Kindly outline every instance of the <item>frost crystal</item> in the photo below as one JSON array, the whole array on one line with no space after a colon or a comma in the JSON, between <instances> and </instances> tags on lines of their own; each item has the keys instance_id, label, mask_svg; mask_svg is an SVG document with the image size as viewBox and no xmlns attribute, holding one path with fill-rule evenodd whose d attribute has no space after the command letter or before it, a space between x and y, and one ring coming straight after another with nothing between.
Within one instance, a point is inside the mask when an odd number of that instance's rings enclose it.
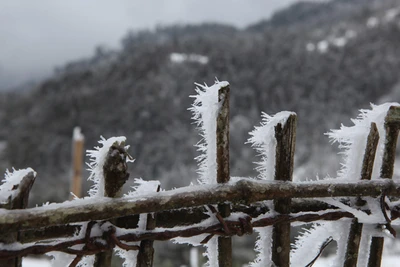
<instances>
[{"instance_id":1,"label":"frost crystal","mask_svg":"<svg viewBox=\"0 0 400 267\"><path fill-rule=\"evenodd\" d=\"M217 237L214 237L210 239L206 245L205 243L206 249L206 251L202 254L208 258L207 264L206 262L205 267L218 267L218 241Z\"/></svg>"},{"instance_id":2,"label":"frost crystal","mask_svg":"<svg viewBox=\"0 0 400 267\"><path fill-rule=\"evenodd\" d=\"M371 104L372 110L360 110L360 115L355 119L351 119L355 126L347 127L342 125L339 130L332 130L327 134L333 143L338 142L340 148L345 150L341 152L344 156L344 161L341 169L338 173L338 178L348 181L356 181L360 179L363 159L368 135L369 133L371 122L375 122L380 136L375 158L373 170L372 179L376 179L380 177L380 168L382 164L382 160L384 148L385 136L385 129L384 124L388 109L392 106L399 106L399 103L386 103L381 105L375 105Z\"/></svg>"},{"instance_id":3,"label":"frost crystal","mask_svg":"<svg viewBox=\"0 0 400 267\"><path fill-rule=\"evenodd\" d=\"M253 262L248 265L251 267L255 267L262 266L267 267L271 266L271 262L272 248L271 246L272 242L272 227L262 227L264 228L255 229L256 232L258 232L258 238L256 242L255 249L255 250L258 254L257 253L257 257Z\"/></svg>"},{"instance_id":4,"label":"frost crystal","mask_svg":"<svg viewBox=\"0 0 400 267\"><path fill-rule=\"evenodd\" d=\"M271 116L265 113L262 113L262 118L261 125L255 128L250 134L252 137L248 139L248 143L251 143L261 157L261 161L256 163L259 166L255 168L259 173L259 178L263 180L274 180L275 170L275 156L276 150L275 127L280 123L284 126L289 116L296 113L285 111L283 111Z\"/></svg>"},{"instance_id":5,"label":"frost crystal","mask_svg":"<svg viewBox=\"0 0 400 267\"><path fill-rule=\"evenodd\" d=\"M325 222L315 223L310 230L304 230L305 232L296 240L293 251L291 254L291 262L292 266L306 266L316 257L321 246L330 237L337 242L337 249L336 254L329 266L334 267L338 266L343 266L343 261L347 245L347 239L351 221L346 219L345 221L331 222Z\"/></svg>"},{"instance_id":6,"label":"frost crystal","mask_svg":"<svg viewBox=\"0 0 400 267\"><path fill-rule=\"evenodd\" d=\"M371 104L371 110L360 110L360 114L357 118L352 120L354 126L348 127L343 126L338 130L333 130L327 134L333 142L339 142L339 148L343 149L344 161L336 179L342 181L356 181L361 179L361 174L362 166L368 135L371 127L371 123L375 123L380 136L374 163L373 170L372 179L376 179L380 177L380 170L382 163L386 131L384 126L387 113L391 106L399 106L399 103L386 103L381 105L375 105ZM299 266L303 266L311 261L312 258L308 251L318 251L320 244L330 236L337 242L337 252L330 266L343 266L350 224L350 219L337 222L333 222L315 223L311 229L306 231L296 242L294 252L291 257L292 262ZM362 212L347 206L339 201L332 199L326 199L322 201L338 207L353 214L358 218L359 222L377 223L385 221L376 202L367 198L368 206L372 213L371 215L367 215ZM368 258L364 252L368 246L369 242L369 236L375 236L381 234L369 229L367 224L364 228L359 251L361 251L359 259ZM365 266L366 262L363 260L359 262L358 266Z\"/></svg>"},{"instance_id":7,"label":"frost crystal","mask_svg":"<svg viewBox=\"0 0 400 267\"><path fill-rule=\"evenodd\" d=\"M88 150L86 155L90 157L90 163L86 163L89 167L90 175L88 180L95 182L93 186L89 191L89 195L92 197L100 197L104 196L104 178L103 167L109 150L112 145L116 143L119 145L123 145L127 138L123 136L119 137L113 137L106 139L101 136L101 140L99 142L103 147L97 147L93 150ZM125 146L126 150L130 146Z\"/></svg>"},{"instance_id":8,"label":"frost crystal","mask_svg":"<svg viewBox=\"0 0 400 267\"><path fill-rule=\"evenodd\" d=\"M275 172L275 163L276 147L275 128L279 123L284 126L289 116L296 113L286 111L282 111L272 116L262 112L262 118L261 125L256 127L251 133L250 131L251 138L248 139L248 143L251 143L253 148L255 148L261 158L261 162L256 162L257 166L256 169L259 173L258 179L267 180L274 180ZM258 238L256 243L255 250L257 252L257 256L254 262L250 263L250 267L263 266L271 266L272 240L272 227L266 227L261 229L257 229L258 234ZM272 201L265 201L264 204L270 206L272 209Z\"/></svg>"},{"instance_id":9,"label":"frost crystal","mask_svg":"<svg viewBox=\"0 0 400 267\"><path fill-rule=\"evenodd\" d=\"M222 82L216 81L214 85L210 87L197 84L196 91L197 95L192 95L191 97L195 98L194 102L191 108L189 108L193 115L192 119L193 119L199 128L202 139L196 146L201 153L196 159L199 163L199 168L198 172L200 177L198 181L202 184L213 184L217 183L216 178L216 122L219 110L218 99L218 93L219 89L228 86L229 82Z\"/></svg>"},{"instance_id":10,"label":"frost crystal","mask_svg":"<svg viewBox=\"0 0 400 267\"><path fill-rule=\"evenodd\" d=\"M200 184L217 184L216 173L217 173L216 154L216 137L217 119L219 110L218 93L220 89L229 85L229 82L219 82L217 79L213 86L209 87L205 84L204 86L196 83L196 91L197 95L191 95L195 99L191 108L189 108L193 115L192 118L198 126L202 138L196 146L201 153L196 159L199 163L199 167L198 171ZM206 266L214 267L218 265L218 251L217 240L214 236L206 245L206 251L204 254L208 259ZM195 243L191 239L187 239L187 243L191 244Z\"/></svg>"}]
</instances>

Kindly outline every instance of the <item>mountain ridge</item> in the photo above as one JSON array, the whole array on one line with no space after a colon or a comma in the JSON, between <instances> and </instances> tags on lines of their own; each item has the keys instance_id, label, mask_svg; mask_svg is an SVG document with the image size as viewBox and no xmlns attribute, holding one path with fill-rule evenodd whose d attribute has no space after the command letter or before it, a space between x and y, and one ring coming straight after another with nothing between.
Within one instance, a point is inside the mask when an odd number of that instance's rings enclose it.
<instances>
[{"instance_id":1,"label":"mountain ridge","mask_svg":"<svg viewBox=\"0 0 400 267\"><path fill-rule=\"evenodd\" d=\"M79 125L86 137L85 149L91 149L102 134L106 137L126 135L131 148L130 153L137 159L131 168L132 177L140 176L146 179L160 179L164 188L186 185L196 181L196 162L192 159L198 155L193 146L200 138L190 120L191 115L187 110L191 104L195 82L213 84L216 75L219 80L228 80L231 85L231 158L232 175L243 176L256 175L252 162L257 160L256 155L248 145L244 145L253 126L259 123L261 112L274 113L284 110L295 111L299 116L296 166L307 177L313 177L316 172L334 174L339 162L334 162L327 167L326 162L331 160L336 150L328 145L328 139L322 134L333 128L338 128L341 122L348 124L359 108L368 108L369 103L390 95L399 81L397 71L400 67L400 51L397 46L400 36L399 20L396 16L390 21L383 20L387 11L397 7L399 1L370 1L335 1L310 5L298 4L273 16L268 23L261 22L241 31L232 26L212 24L160 27L152 31L130 32L122 39L122 50L112 51L99 47L92 57L71 63L59 68L54 75L31 90L20 93L8 92L0 94L1 107L0 112L0 139L7 143L0 166L22 168L30 166L38 172L39 178L32 193L36 202L57 201L67 198L70 169L71 141L72 129ZM174 52L189 57L192 53L208 59L206 64L193 60L174 61L170 57ZM286 13L295 11L306 15L294 17L293 21L285 21ZM368 19L376 15L380 22L372 28L367 26ZM307 7L323 13L329 11L331 15L325 18L318 13L308 12ZM49 186L60 188L62 193L46 190ZM341 13L345 5L350 7L345 15ZM345 35L349 31L356 33Z\"/></svg>"}]
</instances>

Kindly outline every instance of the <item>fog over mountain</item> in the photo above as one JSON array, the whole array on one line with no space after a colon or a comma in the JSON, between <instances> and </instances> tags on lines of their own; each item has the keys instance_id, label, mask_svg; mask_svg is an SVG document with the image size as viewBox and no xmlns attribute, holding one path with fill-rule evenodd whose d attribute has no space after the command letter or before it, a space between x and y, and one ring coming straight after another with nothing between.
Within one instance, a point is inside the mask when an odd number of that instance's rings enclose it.
<instances>
[{"instance_id":1,"label":"fog over mountain","mask_svg":"<svg viewBox=\"0 0 400 267\"><path fill-rule=\"evenodd\" d=\"M113 49L120 49L120 39L128 30L153 29L159 25L166 25L209 22L230 24L240 28L245 27L262 19L270 17L273 11L286 7L297 0L254 0L249 2L225 0L215 1L208 0L200 1L191 0L159 1L121 0L117 2L104 0L92 0L82 1L78 0L62 1L43 0L39 1L3 0L0 3L0 90L9 89L33 80L37 81L51 75L55 66L63 66L66 62L92 56L95 47L101 46Z\"/></svg>"},{"instance_id":2,"label":"fog over mountain","mask_svg":"<svg viewBox=\"0 0 400 267\"><path fill-rule=\"evenodd\" d=\"M196 182L196 151L194 146L200 139L190 119L191 115L188 110L193 100L189 96L194 94L194 82L213 84L215 77L231 83L231 158L232 176L256 175L253 162L257 160L255 152L245 143L254 125L259 125L261 111L272 114L286 109L298 113L298 121L295 175L300 178L330 175L334 176L339 164L336 147L330 145L325 133L343 123L348 125L359 108L368 108L370 102L399 101L400 35L400 0L375 1L371 0L337 0L324 3L302 2L276 13L269 19L240 30L233 26L210 23L206 24L159 27L155 30L130 32L123 37L121 49L98 48L92 57L72 62L58 68L55 74L37 85L31 85L19 92L4 92L0 94L0 118L1 170L12 167L20 168L33 167L39 174L33 189L32 203L64 200L68 197L71 160L71 137L74 126L80 126L86 138L85 149L92 149L101 135L107 137L125 135L131 147L130 152L136 161L131 167L131 177L160 180L164 189Z\"/></svg>"}]
</instances>

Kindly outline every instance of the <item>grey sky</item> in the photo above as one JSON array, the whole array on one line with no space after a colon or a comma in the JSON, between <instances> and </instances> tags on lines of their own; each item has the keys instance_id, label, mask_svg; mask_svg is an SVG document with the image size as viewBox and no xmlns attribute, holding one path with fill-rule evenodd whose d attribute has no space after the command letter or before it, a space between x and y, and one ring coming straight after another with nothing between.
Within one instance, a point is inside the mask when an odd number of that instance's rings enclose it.
<instances>
[{"instance_id":1,"label":"grey sky","mask_svg":"<svg viewBox=\"0 0 400 267\"><path fill-rule=\"evenodd\" d=\"M66 1L52 0L0 0L0 81L14 85L32 78L50 74L54 67L62 65L69 61L92 55L95 47L101 45L112 48L118 48L121 39L129 29L154 28L157 24L192 23L198 23L207 21L228 23L239 27L243 27L267 17L274 11L284 7L297 0L250 0L246 1L230 0L204 0L200 1L190 0L173 0L169 1L151 0L146 1L130 0L70 0Z\"/></svg>"}]
</instances>

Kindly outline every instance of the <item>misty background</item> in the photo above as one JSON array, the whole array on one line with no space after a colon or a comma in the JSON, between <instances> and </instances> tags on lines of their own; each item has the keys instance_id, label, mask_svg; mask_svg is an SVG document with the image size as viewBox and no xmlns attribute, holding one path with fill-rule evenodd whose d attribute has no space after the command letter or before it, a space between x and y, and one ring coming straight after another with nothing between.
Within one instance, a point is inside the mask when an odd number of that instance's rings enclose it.
<instances>
[{"instance_id":1,"label":"misty background","mask_svg":"<svg viewBox=\"0 0 400 267\"><path fill-rule=\"evenodd\" d=\"M224 23L241 28L245 27L260 20L269 18L274 11L286 7L297 0L272 0L268 1L256 0L249 3L242 1L214 1L176 0L167 2L158 0L148 1L133 1L125 0L115 1L97 0L81 1L77 0L67 1L59 1L43 0L34 2L19 0L6 0L0 2L0 89L8 89L30 81L38 81L51 75L55 67L60 67L71 61L89 57L93 54L95 47L102 46L112 49L119 49L121 38L129 31L135 31L145 29L153 29L158 26L165 25L212 22Z\"/></svg>"},{"instance_id":2,"label":"misty background","mask_svg":"<svg viewBox=\"0 0 400 267\"><path fill-rule=\"evenodd\" d=\"M57 2L46 0L38 2L0 1L0 173L11 167L20 168L33 167L39 174L32 189L30 205L63 201L69 198L69 183L71 176L71 143L73 127L80 126L85 137L85 149L93 149L102 134L105 138L124 135L131 146L129 152L137 160L128 167L132 178L141 177L146 180L160 180L163 189L185 186L197 180L195 158L198 154L194 146L200 138L188 110L194 100L188 96L195 94L195 82L213 84L216 77L231 83L231 175L236 176L256 176L253 162L258 160L256 153L246 142L253 127L259 124L262 111L272 114L285 110L297 112L298 120L294 175L296 179L335 176L340 162L337 146L331 144L324 133L343 125L351 125L350 118L355 118L360 108L369 108L370 103L398 102L400 95L400 0L273 1L201 1L140 2L120 0L117 4L105 1L79 1ZM165 266L177 266L188 261L188 254L174 248L157 250ZM233 252L238 262L252 261L254 241L244 240L246 249ZM92 185L85 181L84 192ZM165 246L172 246L170 242L164 242ZM129 190L129 182L124 189Z\"/></svg>"}]
</instances>

